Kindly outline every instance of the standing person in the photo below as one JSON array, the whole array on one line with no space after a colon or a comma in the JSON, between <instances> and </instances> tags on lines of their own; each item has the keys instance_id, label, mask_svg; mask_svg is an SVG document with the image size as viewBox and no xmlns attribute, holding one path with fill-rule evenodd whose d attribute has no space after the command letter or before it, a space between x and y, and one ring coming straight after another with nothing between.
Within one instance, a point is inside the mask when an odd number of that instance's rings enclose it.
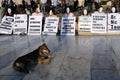
<instances>
[{"instance_id":1,"label":"standing person","mask_svg":"<svg viewBox=\"0 0 120 80\"><path fill-rule=\"evenodd\" d=\"M53 6L56 7L58 4L58 0L51 0Z\"/></svg>"},{"instance_id":2,"label":"standing person","mask_svg":"<svg viewBox=\"0 0 120 80\"><path fill-rule=\"evenodd\" d=\"M75 12L77 7L78 1L79 0L74 0L74 10Z\"/></svg>"},{"instance_id":3,"label":"standing person","mask_svg":"<svg viewBox=\"0 0 120 80\"><path fill-rule=\"evenodd\" d=\"M50 13L49 12L52 6L51 3L52 5L52 1L51 0L47 0L46 5L46 12Z\"/></svg>"},{"instance_id":4,"label":"standing person","mask_svg":"<svg viewBox=\"0 0 120 80\"><path fill-rule=\"evenodd\" d=\"M65 0L66 6L66 8L69 7L72 13L74 10L74 0Z\"/></svg>"},{"instance_id":5,"label":"standing person","mask_svg":"<svg viewBox=\"0 0 120 80\"><path fill-rule=\"evenodd\" d=\"M43 0L39 1L41 2L41 10L43 13L44 15L46 11L45 7L46 7L47 0Z\"/></svg>"},{"instance_id":6,"label":"standing person","mask_svg":"<svg viewBox=\"0 0 120 80\"><path fill-rule=\"evenodd\" d=\"M91 13L92 11L92 0L86 0L86 5L88 8L88 13Z\"/></svg>"},{"instance_id":7,"label":"standing person","mask_svg":"<svg viewBox=\"0 0 120 80\"><path fill-rule=\"evenodd\" d=\"M82 15L83 14L83 10L85 2L85 0L78 0L78 6L79 14Z\"/></svg>"},{"instance_id":8,"label":"standing person","mask_svg":"<svg viewBox=\"0 0 120 80\"><path fill-rule=\"evenodd\" d=\"M101 4L101 0L94 0L95 9L96 11L100 8Z\"/></svg>"}]
</instances>

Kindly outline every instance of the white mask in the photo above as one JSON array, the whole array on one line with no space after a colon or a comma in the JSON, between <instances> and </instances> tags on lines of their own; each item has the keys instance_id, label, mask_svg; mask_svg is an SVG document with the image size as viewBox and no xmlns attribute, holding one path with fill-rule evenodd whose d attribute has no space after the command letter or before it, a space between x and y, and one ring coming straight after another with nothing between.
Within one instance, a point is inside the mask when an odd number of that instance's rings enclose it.
<instances>
[{"instance_id":1,"label":"white mask","mask_svg":"<svg viewBox=\"0 0 120 80\"><path fill-rule=\"evenodd\" d=\"M49 15L52 15L52 10L50 10Z\"/></svg>"},{"instance_id":2,"label":"white mask","mask_svg":"<svg viewBox=\"0 0 120 80\"><path fill-rule=\"evenodd\" d=\"M37 8L37 11L40 12L40 10L41 9Z\"/></svg>"},{"instance_id":3,"label":"white mask","mask_svg":"<svg viewBox=\"0 0 120 80\"><path fill-rule=\"evenodd\" d=\"M12 9L8 8L8 12L10 15L11 11L11 10Z\"/></svg>"},{"instance_id":4,"label":"white mask","mask_svg":"<svg viewBox=\"0 0 120 80\"><path fill-rule=\"evenodd\" d=\"M70 9L68 7L66 10L67 13L70 13Z\"/></svg>"},{"instance_id":5,"label":"white mask","mask_svg":"<svg viewBox=\"0 0 120 80\"><path fill-rule=\"evenodd\" d=\"M87 15L87 10L85 9L83 13L85 14L83 15Z\"/></svg>"},{"instance_id":6,"label":"white mask","mask_svg":"<svg viewBox=\"0 0 120 80\"><path fill-rule=\"evenodd\" d=\"M100 14L101 13L103 12L103 8L101 7L99 10Z\"/></svg>"},{"instance_id":7,"label":"white mask","mask_svg":"<svg viewBox=\"0 0 120 80\"><path fill-rule=\"evenodd\" d=\"M112 13L115 13L116 10L115 7L112 7Z\"/></svg>"}]
</instances>

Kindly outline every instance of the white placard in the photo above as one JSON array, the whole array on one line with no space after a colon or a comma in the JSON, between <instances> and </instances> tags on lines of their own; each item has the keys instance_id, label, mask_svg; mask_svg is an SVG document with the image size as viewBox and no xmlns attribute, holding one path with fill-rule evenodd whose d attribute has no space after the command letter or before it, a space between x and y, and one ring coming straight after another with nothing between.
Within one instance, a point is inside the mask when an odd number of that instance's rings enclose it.
<instances>
[{"instance_id":1,"label":"white placard","mask_svg":"<svg viewBox=\"0 0 120 80\"><path fill-rule=\"evenodd\" d=\"M14 25L13 32L14 34L27 33L27 15L25 14L15 14L14 17Z\"/></svg>"},{"instance_id":2,"label":"white placard","mask_svg":"<svg viewBox=\"0 0 120 80\"><path fill-rule=\"evenodd\" d=\"M41 35L42 23L42 16L29 16L29 24L28 35Z\"/></svg>"},{"instance_id":3,"label":"white placard","mask_svg":"<svg viewBox=\"0 0 120 80\"><path fill-rule=\"evenodd\" d=\"M58 17L46 17L44 28L44 35L56 35L58 29L58 25L59 19Z\"/></svg>"},{"instance_id":4,"label":"white placard","mask_svg":"<svg viewBox=\"0 0 120 80\"><path fill-rule=\"evenodd\" d=\"M62 24L61 29L61 35L75 35L75 27L76 21L76 17L62 17L62 22L61 26Z\"/></svg>"},{"instance_id":5,"label":"white placard","mask_svg":"<svg viewBox=\"0 0 120 80\"><path fill-rule=\"evenodd\" d=\"M81 16L79 17L78 26L78 32L90 32L91 30L92 25L91 24L91 16Z\"/></svg>"},{"instance_id":6,"label":"white placard","mask_svg":"<svg viewBox=\"0 0 120 80\"><path fill-rule=\"evenodd\" d=\"M108 32L120 32L120 14L118 13L112 13L108 14Z\"/></svg>"},{"instance_id":7,"label":"white placard","mask_svg":"<svg viewBox=\"0 0 120 80\"><path fill-rule=\"evenodd\" d=\"M93 14L92 15L92 27L91 32L94 33L106 33L107 21L107 15L103 13L95 13Z\"/></svg>"},{"instance_id":8,"label":"white placard","mask_svg":"<svg viewBox=\"0 0 120 80\"><path fill-rule=\"evenodd\" d=\"M1 22L0 27L0 34L12 34L13 25L14 19L13 17L9 16L4 16Z\"/></svg>"}]
</instances>

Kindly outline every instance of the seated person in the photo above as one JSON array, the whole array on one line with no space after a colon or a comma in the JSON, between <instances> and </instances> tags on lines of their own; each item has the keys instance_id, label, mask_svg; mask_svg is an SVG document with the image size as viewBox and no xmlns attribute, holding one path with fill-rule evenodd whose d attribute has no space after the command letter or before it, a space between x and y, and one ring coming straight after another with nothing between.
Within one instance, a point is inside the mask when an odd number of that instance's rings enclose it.
<instances>
[{"instance_id":1,"label":"seated person","mask_svg":"<svg viewBox=\"0 0 120 80\"><path fill-rule=\"evenodd\" d=\"M6 16L13 16L13 13L11 8L8 8L7 11Z\"/></svg>"},{"instance_id":2,"label":"seated person","mask_svg":"<svg viewBox=\"0 0 120 80\"><path fill-rule=\"evenodd\" d=\"M112 13L116 13L116 8L114 7L112 7L111 11Z\"/></svg>"},{"instance_id":3,"label":"seated person","mask_svg":"<svg viewBox=\"0 0 120 80\"><path fill-rule=\"evenodd\" d=\"M70 13L70 9L69 6L66 10L66 12L63 17L75 17L75 16L71 11ZM77 21L76 19L75 30L75 35L78 35L78 30ZM60 29L61 29L61 28L60 27Z\"/></svg>"},{"instance_id":4,"label":"seated person","mask_svg":"<svg viewBox=\"0 0 120 80\"><path fill-rule=\"evenodd\" d=\"M81 16L88 16L88 14L87 9L84 9L83 11L83 15Z\"/></svg>"},{"instance_id":5,"label":"seated person","mask_svg":"<svg viewBox=\"0 0 120 80\"><path fill-rule=\"evenodd\" d=\"M35 11L31 14L34 16L38 16L37 15L43 16L43 15L40 11L40 10L37 5L34 5L33 7L33 11Z\"/></svg>"},{"instance_id":6,"label":"seated person","mask_svg":"<svg viewBox=\"0 0 120 80\"><path fill-rule=\"evenodd\" d=\"M103 11L103 7L102 6L98 9L98 11L93 12L95 13L105 13Z\"/></svg>"},{"instance_id":7,"label":"seated person","mask_svg":"<svg viewBox=\"0 0 120 80\"><path fill-rule=\"evenodd\" d=\"M74 17L74 15L71 11L70 13L70 8L68 8L70 7L66 8L66 14L65 12L64 17Z\"/></svg>"},{"instance_id":8,"label":"seated person","mask_svg":"<svg viewBox=\"0 0 120 80\"><path fill-rule=\"evenodd\" d=\"M49 13L49 17L57 17L55 13L55 10L52 8Z\"/></svg>"}]
</instances>

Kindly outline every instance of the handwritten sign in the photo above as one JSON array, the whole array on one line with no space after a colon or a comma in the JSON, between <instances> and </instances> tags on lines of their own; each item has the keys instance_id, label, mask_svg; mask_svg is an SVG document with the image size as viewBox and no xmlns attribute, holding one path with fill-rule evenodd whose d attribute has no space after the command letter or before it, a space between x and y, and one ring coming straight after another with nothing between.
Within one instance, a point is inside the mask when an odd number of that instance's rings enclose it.
<instances>
[{"instance_id":1,"label":"handwritten sign","mask_svg":"<svg viewBox=\"0 0 120 80\"><path fill-rule=\"evenodd\" d=\"M61 26L62 24L61 29L61 35L75 35L75 26L76 22L74 21L76 21L76 17L64 17L62 18L62 22Z\"/></svg>"},{"instance_id":2,"label":"handwritten sign","mask_svg":"<svg viewBox=\"0 0 120 80\"><path fill-rule=\"evenodd\" d=\"M47 35L56 35L58 29L58 25L59 19L58 17L46 17L44 29L44 34Z\"/></svg>"},{"instance_id":3,"label":"handwritten sign","mask_svg":"<svg viewBox=\"0 0 120 80\"><path fill-rule=\"evenodd\" d=\"M120 32L120 14L118 13L112 13L108 14L108 32Z\"/></svg>"},{"instance_id":4,"label":"handwritten sign","mask_svg":"<svg viewBox=\"0 0 120 80\"><path fill-rule=\"evenodd\" d=\"M12 34L13 25L14 19L13 17L9 16L4 16L1 22L0 27L0 34Z\"/></svg>"},{"instance_id":5,"label":"handwritten sign","mask_svg":"<svg viewBox=\"0 0 120 80\"><path fill-rule=\"evenodd\" d=\"M29 16L29 24L28 35L41 35L42 23L42 16Z\"/></svg>"},{"instance_id":6,"label":"handwritten sign","mask_svg":"<svg viewBox=\"0 0 120 80\"><path fill-rule=\"evenodd\" d=\"M78 32L90 32L91 30L92 25L91 24L91 17L89 16L80 16L78 22Z\"/></svg>"},{"instance_id":7,"label":"handwritten sign","mask_svg":"<svg viewBox=\"0 0 120 80\"><path fill-rule=\"evenodd\" d=\"M93 14L92 15L92 27L91 32L94 33L106 33L107 21L107 15L103 13L95 13Z\"/></svg>"},{"instance_id":8,"label":"handwritten sign","mask_svg":"<svg viewBox=\"0 0 120 80\"><path fill-rule=\"evenodd\" d=\"M15 14L14 17L14 25L13 32L14 34L27 33L27 15L25 14Z\"/></svg>"}]
</instances>

